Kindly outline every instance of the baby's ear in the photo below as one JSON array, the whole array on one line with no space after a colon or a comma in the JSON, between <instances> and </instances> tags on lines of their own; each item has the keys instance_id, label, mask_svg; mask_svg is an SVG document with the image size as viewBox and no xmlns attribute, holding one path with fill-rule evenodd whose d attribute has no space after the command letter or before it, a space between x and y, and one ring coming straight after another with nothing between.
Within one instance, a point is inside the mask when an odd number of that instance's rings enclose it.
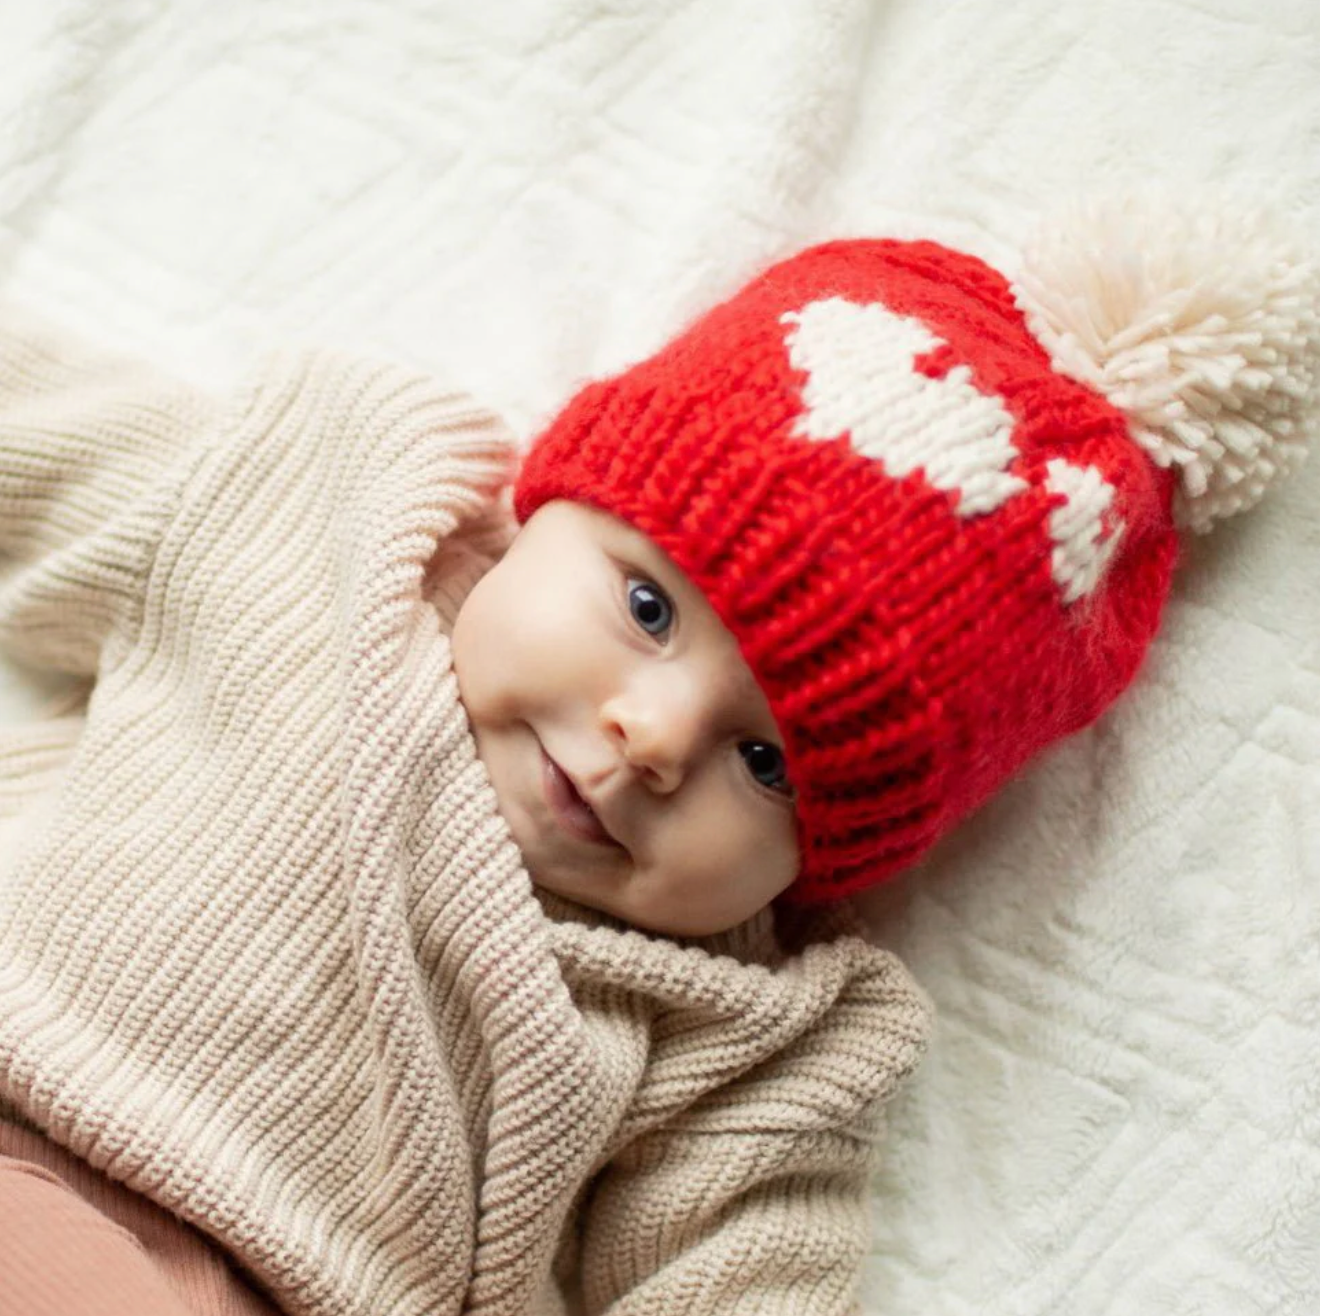
<instances>
[{"instance_id":1,"label":"baby's ear","mask_svg":"<svg viewBox=\"0 0 1320 1316\"><path fill-rule=\"evenodd\" d=\"M1301 255L1297 242L1277 217L1239 203L1208 204L1192 209L1152 198L1130 198L1075 208L1043 225L1030 245L1014 291L1030 325L1059 370L1102 392L1129 420L1133 437L1161 467L1177 470L1176 519L1180 525L1203 532L1216 520L1251 507L1275 480L1299 465L1320 424L1320 266Z\"/></svg>"}]
</instances>

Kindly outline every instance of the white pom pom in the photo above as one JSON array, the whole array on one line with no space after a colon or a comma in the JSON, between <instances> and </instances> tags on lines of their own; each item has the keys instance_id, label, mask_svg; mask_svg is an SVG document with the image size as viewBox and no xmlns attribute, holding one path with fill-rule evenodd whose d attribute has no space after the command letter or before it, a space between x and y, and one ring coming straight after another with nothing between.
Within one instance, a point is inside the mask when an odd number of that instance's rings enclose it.
<instances>
[{"instance_id":1,"label":"white pom pom","mask_svg":"<svg viewBox=\"0 0 1320 1316\"><path fill-rule=\"evenodd\" d=\"M1255 503L1272 481L1298 464L1320 423L1320 271L1298 256L1262 215L1210 210L1180 215L1171 207L1130 200L1057 220L1029 249L1015 292L1030 325L1059 370L1103 392L1129 419L1134 437L1161 467L1176 467L1181 478L1174 511L1179 524L1198 530Z\"/></svg>"}]
</instances>

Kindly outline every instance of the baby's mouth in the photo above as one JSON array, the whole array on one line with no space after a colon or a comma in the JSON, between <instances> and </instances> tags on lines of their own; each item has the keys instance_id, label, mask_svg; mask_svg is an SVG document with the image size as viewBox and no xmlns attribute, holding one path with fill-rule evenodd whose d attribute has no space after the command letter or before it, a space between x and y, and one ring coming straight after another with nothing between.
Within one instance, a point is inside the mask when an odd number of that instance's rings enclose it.
<instances>
[{"instance_id":1,"label":"baby's mouth","mask_svg":"<svg viewBox=\"0 0 1320 1316\"><path fill-rule=\"evenodd\" d=\"M582 796L571 779L543 749L543 783L547 801L553 814L562 827L577 838L595 844L616 848L620 845L607 830L590 805Z\"/></svg>"}]
</instances>

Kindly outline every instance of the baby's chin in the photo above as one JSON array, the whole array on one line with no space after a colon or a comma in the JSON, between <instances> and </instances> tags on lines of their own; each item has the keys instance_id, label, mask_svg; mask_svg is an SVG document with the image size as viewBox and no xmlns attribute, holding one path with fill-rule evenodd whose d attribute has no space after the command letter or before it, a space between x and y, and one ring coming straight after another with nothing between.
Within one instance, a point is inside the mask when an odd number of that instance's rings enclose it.
<instances>
[{"instance_id":1,"label":"baby's chin","mask_svg":"<svg viewBox=\"0 0 1320 1316\"><path fill-rule=\"evenodd\" d=\"M539 891L605 915L630 928L666 937L687 940L702 939L727 932L770 910L768 902L753 909L733 911L696 907L688 900L654 898L655 884L642 875L599 882L584 880L580 873L569 877L559 873L538 874L535 868L528 866L528 872L533 884Z\"/></svg>"}]
</instances>

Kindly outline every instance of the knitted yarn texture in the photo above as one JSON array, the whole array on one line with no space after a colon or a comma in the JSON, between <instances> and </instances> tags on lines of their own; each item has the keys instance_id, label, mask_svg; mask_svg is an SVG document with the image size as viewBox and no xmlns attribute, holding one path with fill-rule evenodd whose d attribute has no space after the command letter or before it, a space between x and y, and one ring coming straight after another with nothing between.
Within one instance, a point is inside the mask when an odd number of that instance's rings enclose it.
<instances>
[{"instance_id":1,"label":"knitted yarn texture","mask_svg":"<svg viewBox=\"0 0 1320 1316\"><path fill-rule=\"evenodd\" d=\"M648 937L533 890L474 749L426 576L439 548L486 521L510 464L509 436L463 395L401 370L322 354L275 360L233 404L216 403L132 363L86 351L24 318L0 313L0 641L23 658L96 678L85 724L54 796L21 853L0 856L0 1107L210 1234L296 1316L560 1313L560 1290L577 1287L586 1313L755 1312L799 1316L848 1312L867 1238L866 1182L886 1100L923 1050L928 1007L896 959L866 944L843 909L806 920L801 949L781 947L771 913L700 945ZM51 772L50 747L0 739L0 770ZM20 781L0 801L26 798Z\"/></svg>"}]
</instances>

